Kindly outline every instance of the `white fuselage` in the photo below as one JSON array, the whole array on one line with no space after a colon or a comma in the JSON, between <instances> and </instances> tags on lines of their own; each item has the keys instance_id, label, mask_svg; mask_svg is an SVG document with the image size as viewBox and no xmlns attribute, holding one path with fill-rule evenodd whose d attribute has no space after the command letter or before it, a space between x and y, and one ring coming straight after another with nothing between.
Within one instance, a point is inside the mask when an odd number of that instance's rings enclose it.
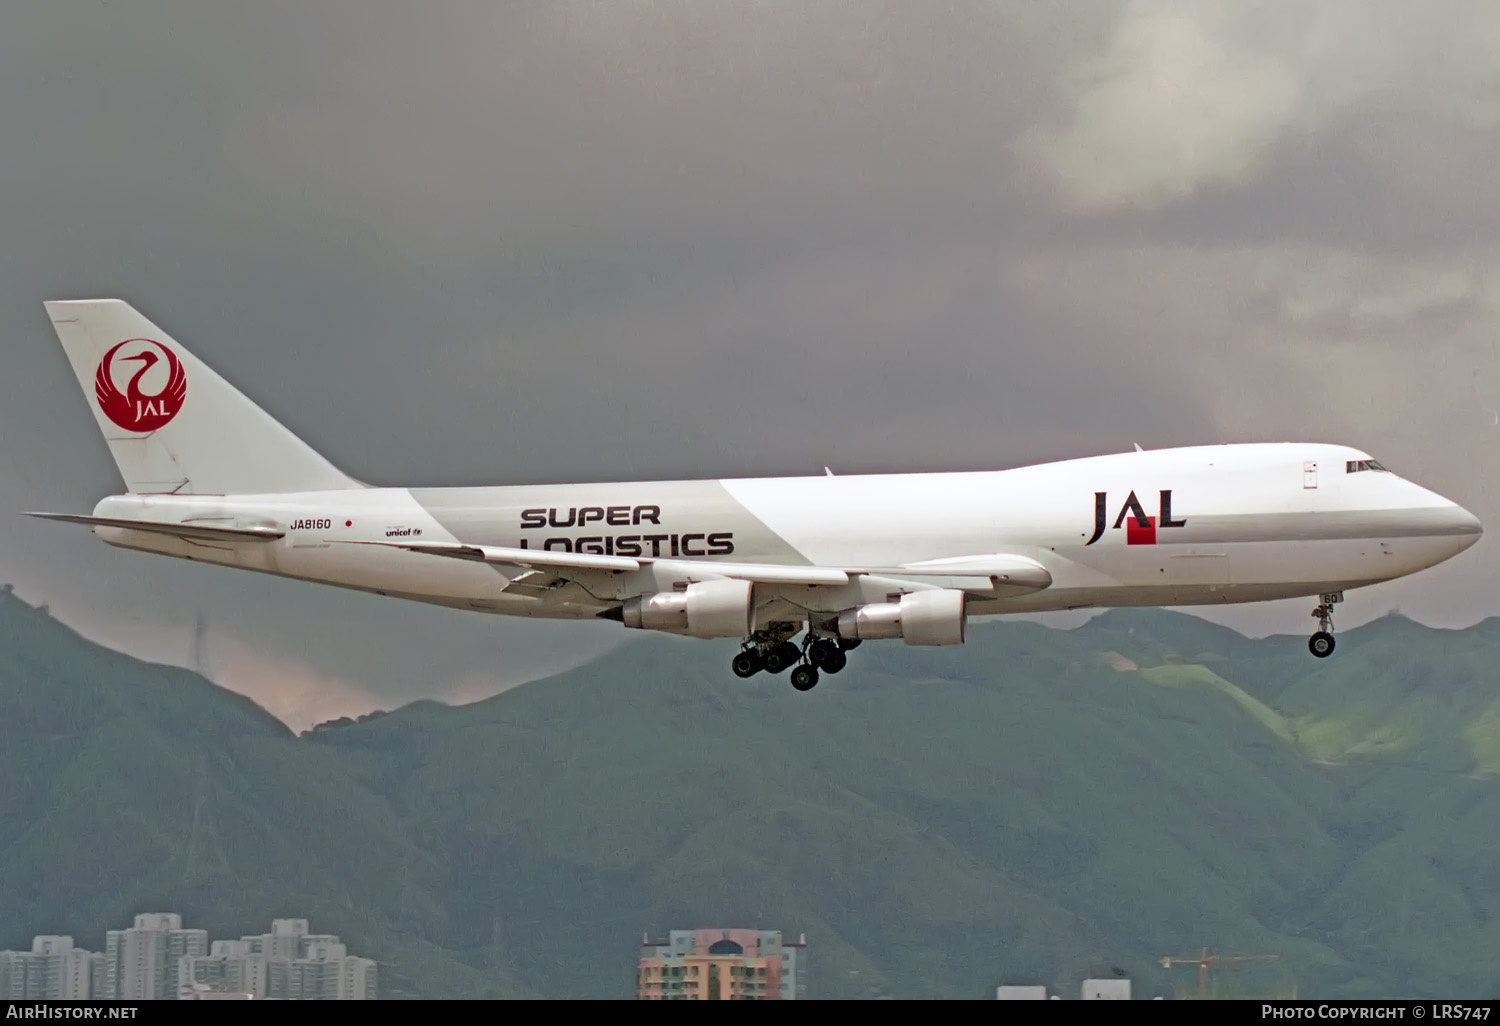
<instances>
[{"instance_id":1,"label":"white fuselage","mask_svg":"<svg viewBox=\"0 0 1500 1026\"><path fill-rule=\"evenodd\" d=\"M239 526L271 525L286 532L277 541L198 541L109 527L95 530L113 544L436 603L505 614L565 618L594 616L648 582L628 578L603 590L572 580L544 590L510 586L516 570L377 545L347 544L405 539L655 558L650 581L669 586L676 560L689 567L720 561L844 568L898 568L925 561L1005 554L1036 560L1051 574L1051 586L1019 595L970 596L969 615L1100 606L1230 603L1329 593L1397 578L1443 561L1472 545L1482 534L1478 521L1458 505L1388 471L1350 468L1369 461L1368 455L1342 445L1277 443L1214 446L1134 452L989 472L423 489L378 488L255 495L124 495L102 500L95 516ZM835 588L756 583L757 619L789 620L885 598L891 584L884 578Z\"/></svg>"}]
</instances>

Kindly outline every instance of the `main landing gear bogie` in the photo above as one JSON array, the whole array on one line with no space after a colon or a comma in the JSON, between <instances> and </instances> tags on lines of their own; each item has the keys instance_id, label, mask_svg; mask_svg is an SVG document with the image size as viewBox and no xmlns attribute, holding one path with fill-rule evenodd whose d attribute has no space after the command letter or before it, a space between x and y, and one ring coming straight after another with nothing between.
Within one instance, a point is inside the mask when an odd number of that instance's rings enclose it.
<instances>
[{"instance_id":1,"label":"main landing gear bogie","mask_svg":"<svg viewBox=\"0 0 1500 1026\"><path fill-rule=\"evenodd\" d=\"M763 659L765 668L769 673L778 674L783 672L795 665L801 660L802 654L800 647L793 642L787 641L770 649L764 653Z\"/></svg>"},{"instance_id":2,"label":"main landing gear bogie","mask_svg":"<svg viewBox=\"0 0 1500 1026\"><path fill-rule=\"evenodd\" d=\"M1335 649L1332 618L1333 606L1344 598L1341 592L1320 594L1320 603L1311 614L1319 623L1319 629L1309 638L1309 650L1316 658L1327 658Z\"/></svg>"},{"instance_id":3,"label":"main landing gear bogie","mask_svg":"<svg viewBox=\"0 0 1500 1026\"><path fill-rule=\"evenodd\" d=\"M779 675L803 660L802 647L789 640L777 641L774 637L769 639L753 638L748 641L739 653L734 656L731 662L731 670L738 678L749 678L763 671Z\"/></svg>"},{"instance_id":4,"label":"main landing gear bogie","mask_svg":"<svg viewBox=\"0 0 1500 1026\"><path fill-rule=\"evenodd\" d=\"M859 641L823 635L808 635L800 645L788 639L785 633L753 636L732 660L731 669L738 678L749 678L762 671L777 674L791 670L790 680L797 691L811 690L819 681L821 674L836 674L847 666L847 652L858 646Z\"/></svg>"},{"instance_id":5,"label":"main landing gear bogie","mask_svg":"<svg viewBox=\"0 0 1500 1026\"><path fill-rule=\"evenodd\" d=\"M830 674L836 674L846 667L847 659L844 649L836 640L821 638L808 645L807 660L814 667Z\"/></svg>"},{"instance_id":6,"label":"main landing gear bogie","mask_svg":"<svg viewBox=\"0 0 1500 1026\"><path fill-rule=\"evenodd\" d=\"M765 669L765 661L763 656L757 649L749 648L736 655L732 661L731 667L736 676L742 678L748 678Z\"/></svg>"}]
</instances>

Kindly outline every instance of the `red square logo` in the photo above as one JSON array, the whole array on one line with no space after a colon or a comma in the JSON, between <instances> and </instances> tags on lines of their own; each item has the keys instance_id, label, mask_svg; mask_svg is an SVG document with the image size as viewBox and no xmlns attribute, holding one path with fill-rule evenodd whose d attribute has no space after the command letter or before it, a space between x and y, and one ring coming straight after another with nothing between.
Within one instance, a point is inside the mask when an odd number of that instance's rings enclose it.
<instances>
[{"instance_id":1,"label":"red square logo","mask_svg":"<svg viewBox=\"0 0 1500 1026\"><path fill-rule=\"evenodd\" d=\"M1134 515L1126 517L1127 545L1156 545L1156 517L1148 517L1146 526L1142 527Z\"/></svg>"}]
</instances>

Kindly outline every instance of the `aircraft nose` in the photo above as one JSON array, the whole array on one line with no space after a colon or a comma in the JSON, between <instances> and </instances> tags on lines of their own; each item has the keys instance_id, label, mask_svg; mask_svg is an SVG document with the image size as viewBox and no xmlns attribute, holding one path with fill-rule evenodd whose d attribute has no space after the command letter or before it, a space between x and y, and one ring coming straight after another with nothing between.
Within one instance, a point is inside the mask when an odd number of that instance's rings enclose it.
<instances>
[{"instance_id":1,"label":"aircraft nose","mask_svg":"<svg viewBox=\"0 0 1500 1026\"><path fill-rule=\"evenodd\" d=\"M1478 541L1483 533L1483 526L1477 517L1469 511L1456 503L1452 503L1446 513L1446 518L1454 533L1465 538L1466 547Z\"/></svg>"},{"instance_id":2,"label":"aircraft nose","mask_svg":"<svg viewBox=\"0 0 1500 1026\"><path fill-rule=\"evenodd\" d=\"M1428 526L1423 532L1449 539L1455 553L1463 551L1475 544L1483 534L1482 524L1473 513L1451 500L1443 499L1440 505L1427 511L1423 517Z\"/></svg>"}]
</instances>

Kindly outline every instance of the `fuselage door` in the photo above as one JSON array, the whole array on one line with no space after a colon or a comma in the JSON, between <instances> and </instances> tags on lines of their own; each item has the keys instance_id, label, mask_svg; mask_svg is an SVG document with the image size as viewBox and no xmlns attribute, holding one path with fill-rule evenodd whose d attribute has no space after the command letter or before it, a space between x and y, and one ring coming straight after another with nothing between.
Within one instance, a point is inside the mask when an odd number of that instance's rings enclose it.
<instances>
[{"instance_id":1,"label":"fuselage door","mask_svg":"<svg viewBox=\"0 0 1500 1026\"><path fill-rule=\"evenodd\" d=\"M1318 487L1317 474L1317 462L1314 460L1308 460L1304 462L1303 473L1303 485L1304 489L1314 489Z\"/></svg>"}]
</instances>

